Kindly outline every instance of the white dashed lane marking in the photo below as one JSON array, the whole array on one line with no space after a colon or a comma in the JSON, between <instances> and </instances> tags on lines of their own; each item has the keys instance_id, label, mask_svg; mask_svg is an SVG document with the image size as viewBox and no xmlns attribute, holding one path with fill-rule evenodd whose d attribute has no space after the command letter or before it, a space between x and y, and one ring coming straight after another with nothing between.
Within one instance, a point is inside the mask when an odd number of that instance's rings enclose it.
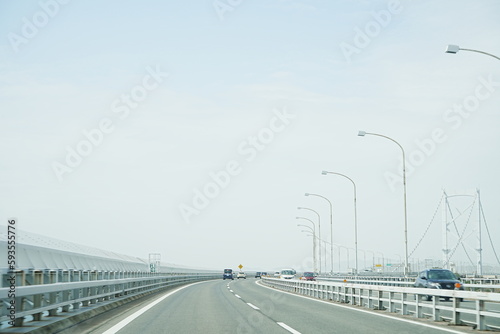
<instances>
[{"instance_id":1,"label":"white dashed lane marking","mask_svg":"<svg viewBox=\"0 0 500 334\"><path fill-rule=\"evenodd\" d=\"M247 303L249 306L256 310L258 310L260 309L256 306L250 303Z\"/></svg>"},{"instance_id":2,"label":"white dashed lane marking","mask_svg":"<svg viewBox=\"0 0 500 334\"><path fill-rule=\"evenodd\" d=\"M296 334L301 334L300 332L292 328L284 323L280 322L277 322L277 324L285 329L291 333Z\"/></svg>"}]
</instances>

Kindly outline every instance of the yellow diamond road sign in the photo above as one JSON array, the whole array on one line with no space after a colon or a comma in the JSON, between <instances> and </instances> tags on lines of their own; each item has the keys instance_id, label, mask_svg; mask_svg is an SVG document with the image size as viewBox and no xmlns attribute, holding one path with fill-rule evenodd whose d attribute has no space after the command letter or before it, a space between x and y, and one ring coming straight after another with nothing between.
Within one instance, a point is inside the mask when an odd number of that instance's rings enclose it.
<instances>
[{"instance_id":1,"label":"yellow diamond road sign","mask_svg":"<svg viewBox=\"0 0 500 334\"><path fill-rule=\"evenodd\" d=\"M238 269L242 269L243 267L244 266L240 264L238 267L240 268Z\"/></svg>"}]
</instances>

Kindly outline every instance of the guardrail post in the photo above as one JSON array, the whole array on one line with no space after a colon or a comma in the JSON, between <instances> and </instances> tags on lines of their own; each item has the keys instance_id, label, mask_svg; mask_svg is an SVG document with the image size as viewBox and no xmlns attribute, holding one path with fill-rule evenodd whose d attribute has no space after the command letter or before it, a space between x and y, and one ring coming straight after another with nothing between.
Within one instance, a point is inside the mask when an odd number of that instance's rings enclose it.
<instances>
[{"instance_id":1,"label":"guardrail post","mask_svg":"<svg viewBox=\"0 0 500 334\"><path fill-rule=\"evenodd\" d=\"M394 292L390 290L388 300L389 305L388 310L391 313L395 313L396 311L394 299Z\"/></svg>"},{"instance_id":2,"label":"guardrail post","mask_svg":"<svg viewBox=\"0 0 500 334\"><path fill-rule=\"evenodd\" d=\"M439 304L439 298L438 296L434 296L433 301L433 320L436 321L440 321L440 309L437 308L437 307Z\"/></svg>"},{"instance_id":3,"label":"guardrail post","mask_svg":"<svg viewBox=\"0 0 500 334\"><path fill-rule=\"evenodd\" d=\"M382 310L384 309L383 302L383 291L377 291L377 308L378 310Z\"/></svg>"},{"instance_id":4,"label":"guardrail post","mask_svg":"<svg viewBox=\"0 0 500 334\"><path fill-rule=\"evenodd\" d=\"M485 308L485 304L484 300L476 300L475 303L476 316L476 320L477 330L486 330L485 317L485 316L481 314L484 310Z\"/></svg>"},{"instance_id":5,"label":"guardrail post","mask_svg":"<svg viewBox=\"0 0 500 334\"><path fill-rule=\"evenodd\" d=\"M98 302L98 298L94 297L98 294L99 290L99 287L92 287L94 288L90 288L90 296L94 298L91 298L90 300L90 304L95 304ZM90 281L94 281L98 279L98 271L96 270L94 270L90 272Z\"/></svg>"},{"instance_id":6,"label":"guardrail post","mask_svg":"<svg viewBox=\"0 0 500 334\"><path fill-rule=\"evenodd\" d=\"M70 271L68 270L63 270L61 274L61 282L70 282L71 278L70 277ZM70 296L71 294L70 290L63 290L62 293L62 300L63 302L67 302L70 300ZM68 304L63 306L62 309L63 312L68 312L70 308L70 304L68 303Z\"/></svg>"},{"instance_id":7,"label":"guardrail post","mask_svg":"<svg viewBox=\"0 0 500 334\"><path fill-rule=\"evenodd\" d=\"M43 272L40 270L33 270L32 273L33 282L31 283L34 285L39 285L43 284ZM41 307L42 305L43 295L41 294L37 294L33 296L33 309L36 309ZM42 316L42 312L34 314L33 315L33 320L36 321L40 321Z\"/></svg>"},{"instance_id":8,"label":"guardrail post","mask_svg":"<svg viewBox=\"0 0 500 334\"><path fill-rule=\"evenodd\" d=\"M407 302L407 293L401 293L401 314L404 315L408 315L408 306L406 302Z\"/></svg>"},{"instance_id":9,"label":"guardrail post","mask_svg":"<svg viewBox=\"0 0 500 334\"><path fill-rule=\"evenodd\" d=\"M423 316L423 308L421 303L421 295L415 294L414 299L415 297L415 314L416 318L422 318Z\"/></svg>"},{"instance_id":10,"label":"guardrail post","mask_svg":"<svg viewBox=\"0 0 500 334\"><path fill-rule=\"evenodd\" d=\"M80 270L76 270L71 272L71 281L73 282L77 282L81 281L82 277L81 276L82 272ZM73 299L77 299L80 298L80 293L81 289L73 289L72 292L72 297ZM76 310L80 309L80 302L74 302L76 303L72 303L73 309Z\"/></svg>"},{"instance_id":11,"label":"guardrail post","mask_svg":"<svg viewBox=\"0 0 500 334\"><path fill-rule=\"evenodd\" d=\"M348 295L349 289L346 285L345 287L344 285L343 290L342 303L348 303L349 301Z\"/></svg>"},{"instance_id":12,"label":"guardrail post","mask_svg":"<svg viewBox=\"0 0 500 334\"><path fill-rule=\"evenodd\" d=\"M461 315L460 311L458 311L459 306L459 302L458 298L453 298L452 301L453 306L452 315L452 321L451 323L455 325L460 325L461 323ZM435 298L437 298L436 296Z\"/></svg>"},{"instance_id":13,"label":"guardrail post","mask_svg":"<svg viewBox=\"0 0 500 334\"><path fill-rule=\"evenodd\" d=\"M86 270L82 272L82 281L90 281L90 271ZM82 294L82 298L85 298L90 296L90 288L88 287L80 289L82 290L81 296ZM89 306L90 302L90 299L86 299L82 301L82 306L87 307L85 306Z\"/></svg>"},{"instance_id":14,"label":"guardrail post","mask_svg":"<svg viewBox=\"0 0 500 334\"><path fill-rule=\"evenodd\" d=\"M19 286L24 286L25 284L25 272L22 270L16 270L16 285ZM17 297L15 298L16 302L16 313L20 311L24 311L25 309L25 298L21 297ZM20 317L15 319L15 326L18 327L23 326L24 321L24 317Z\"/></svg>"},{"instance_id":15,"label":"guardrail post","mask_svg":"<svg viewBox=\"0 0 500 334\"><path fill-rule=\"evenodd\" d=\"M45 279L45 284L53 284L57 283L57 271L53 270L47 270L45 271L45 275L46 281ZM49 305L53 305L57 303L58 292L50 292L48 298L48 303ZM49 316L53 316L57 315L57 308L53 308L55 309L49 309Z\"/></svg>"}]
</instances>

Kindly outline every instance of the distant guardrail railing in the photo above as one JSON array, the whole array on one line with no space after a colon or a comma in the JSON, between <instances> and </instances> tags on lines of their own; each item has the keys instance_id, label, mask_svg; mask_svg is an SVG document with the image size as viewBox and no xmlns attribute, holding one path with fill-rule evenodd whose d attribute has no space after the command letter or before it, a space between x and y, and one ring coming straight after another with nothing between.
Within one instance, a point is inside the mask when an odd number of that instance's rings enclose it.
<instances>
[{"instance_id":1,"label":"distant guardrail railing","mask_svg":"<svg viewBox=\"0 0 500 334\"><path fill-rule=\"evenodd\" d=\"M322 281L326 281L342 283L346 282L360 284L362 284L392 286L403 286L412 287L415 281L416 277L398 277L378 276L374 277L360 276L320 276L316 278ZM500 292L500 277L494 277L472 278L460 278L461 281L465 289L471 291Z\"/></svg>"},{"instance_id":2,"label":"distant guardrail railing","mask_svg":"<svg viewBox=\"0 0 500 334\"><path fill-rule=\"evenodd\" d=\"M311 282L296 280L289 280L265 277L261 279L262 283L274 288L319 299L361 306L376 310L386 310L392 313L398 313L402 315L408 315L412 314L417 318L429 318L435 321L448 321L455 325L470 325L479 330L493 329L500 330L500 293L489 293L469 291L433 289L350 283L344 282L327 282L321 281ZM474 308L465 308L461 303L464 299L474 302ZM493 303L498 307L494 310L485 310L485 303ZM452 299L451 305L443 304L438 300L442 297ZM428 295L433 296L431 303L425 303L421 300ZM471 319L465 319L465 315L472 315ZM443 315L443 311L449 312L450 316Z\"/></svg>"},{"instance_id":3,"label":"distant guardrail railing","mask_svg":"<svg viewBox=\"0 0 500 334\"><path fill-rule=\"evenodd\" d=\"M158 291L170 287L194 282L220 278L220 273L178 273L118 272L75 270L16 270L2 273L2 288L0 288L0 333L7 333L14 332L16 327L21 327L32 321L42 321L45 316L66 315L70 316L75 312L86 308L90 309L105 303L128 299L135 296Z\"/></svg>"}]
</instances>

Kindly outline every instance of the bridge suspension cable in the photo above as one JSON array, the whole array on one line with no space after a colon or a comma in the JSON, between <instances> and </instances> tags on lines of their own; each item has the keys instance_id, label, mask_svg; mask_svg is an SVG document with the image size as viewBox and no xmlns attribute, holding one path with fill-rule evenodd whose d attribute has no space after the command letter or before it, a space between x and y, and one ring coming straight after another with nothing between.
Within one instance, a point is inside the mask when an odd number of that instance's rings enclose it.
<instances>
[{"instance_id":1,"label":"bridge suspension cable","mask_svg":"<svg viewBox=\"0 0 500 334\"><path fill-rule=\"evenodd\" d=\"M453 216L453 213L450 206L448 200L447 203L448 210L452 219L451 222L453 222L453 225L455 229L455 231L460 241L461 237L462 238L458 230L457 223L456 225L456 220L463 215L463 214L467 209L471 208L471 213L475 203L475 199L474 202L467 208L462 212L461 212L457 209L458 213L460 214L456 217ZM465 253L471 265L474 265L474 263L463 243L464 242L460 242ZM445 265L449 263L451 256L450 256L446 262ZM470 218L470 213L469 215L469 220ZM464 232L465 234L465 229Z\"/></svg>"},{"instance_id":2,"label":"bridge suspension cable","mask_svg":"<svg viewBox=\"0 0 500 334\"><path fill-rule=\"evenodd\" d=\"M497 261L500 265L500 261L495 249L488 226L486 222L486 220L484 214L484 210L483 212L481 201L479 204L481 212L485 225L490 243Z\"/></svg>"},{"instance_id":3,"label":"bridge suspension cable","mask_svg":"<svg viewBox=\"0 0 500 334\"><path fill-rule=\"evenodd\" d=\"M425 237L427 233L435 218L438 211L441 206L442 201L444 196L444 191L442 195L442 196L438 203L438 205L432 217L432 218L419 241L418 241L416 245L412 251L409 255L410 258L413 253L414 253L421 243Z\"/></svg>"},{"instance_id":4,"label":"bridge suspension cable","mask_svg":"<svg viewBox=\"0 0 500 334\"><path fill-rule=\"evenodd\" d=\"M465 234L466 229L470 221L470 219L472 215L473 207L476 201L477 197L475 197L473 203L469 206L470 210L466 223L461 234L458 231L455 224L455 227L457 231L458 238L457 243L453 249L444 266L447 267L456 250L461 243L463 247L462 241L463 237ZM456 224L456 222L454 219L453 223Z\"/></svg>"}]
</instances>

